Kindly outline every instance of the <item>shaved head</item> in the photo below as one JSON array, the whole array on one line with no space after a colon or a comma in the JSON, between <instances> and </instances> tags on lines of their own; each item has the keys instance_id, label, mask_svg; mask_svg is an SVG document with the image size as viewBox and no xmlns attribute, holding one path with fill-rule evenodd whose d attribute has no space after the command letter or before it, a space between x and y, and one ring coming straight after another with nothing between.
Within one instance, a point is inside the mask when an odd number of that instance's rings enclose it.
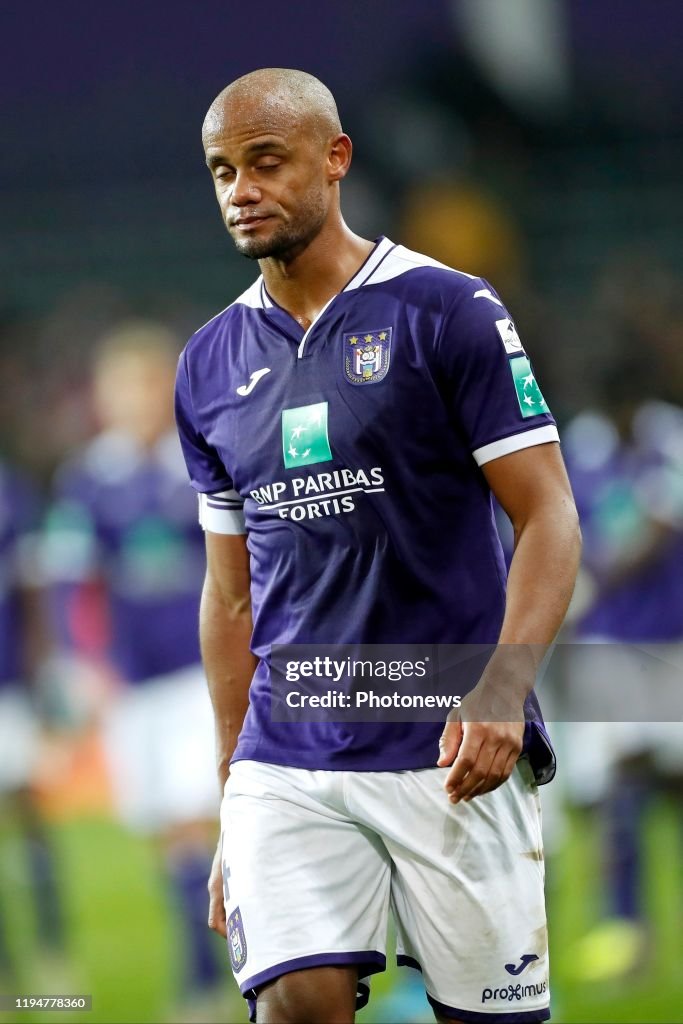
<instances>
[{"instance_id":1,"label":"shaved head","mask_svg":"<svg viewBox=\"0 0 683 1024\"><path fill-rule=\"evenodd\" d=\"M231 115L249 109L274 123L295 124L310 130L324 142L341 133L342 129L334 97L328 88L315 77L305 72L292 69L266 68L254 71L232 82L216 97L208 111L202 127L202 137L204 144L224 132Z\"/></svg>"},{"instance_id":2,"label":"shaved head","mask_svg":"<svg viewBox=\"0 0 683 1024\"><path fill-rule=\"evenodd\" d=\"M336 104L330 90L311 74L298 70L269 68L254 71L229 84L214 100L203 122L202 139L208 166L225 223L239 252L251 259L275 258L290 262L316 238L325 224L340 219L339 184L351 164L351 141L342 131Z\"/></svg>"}]
</instances>

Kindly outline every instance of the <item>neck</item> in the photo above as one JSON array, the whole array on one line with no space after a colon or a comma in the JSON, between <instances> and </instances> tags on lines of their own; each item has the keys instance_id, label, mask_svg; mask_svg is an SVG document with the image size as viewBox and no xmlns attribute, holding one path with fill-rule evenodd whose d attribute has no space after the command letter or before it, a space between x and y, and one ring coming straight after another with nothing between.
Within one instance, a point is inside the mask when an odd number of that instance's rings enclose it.
<instances>
[{"instance_id":1,"label":"neck","mask_svg":"<svg viewBox=\"0 0 683 1024\"><path fill-rule=\"evenodd\" d=\"M310 325L333 296L339 293L358 270L372 250L374 243L362 238L351 231L339 216L337 223L325 225L309 245L290 262L270 257L259 262L267 290L271 297L286 310L306 329Z\"/></svg>"}]
</instances>

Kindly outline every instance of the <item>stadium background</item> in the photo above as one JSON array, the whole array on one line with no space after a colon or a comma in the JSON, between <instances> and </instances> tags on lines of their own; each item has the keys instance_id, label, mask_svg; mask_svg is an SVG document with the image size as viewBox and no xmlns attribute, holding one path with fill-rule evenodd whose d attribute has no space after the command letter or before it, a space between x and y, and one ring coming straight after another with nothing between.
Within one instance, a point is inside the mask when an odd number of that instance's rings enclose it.
<instances>
[{"instance_id":1,"label":"stadium background","mask_svg":"<svg viewBox=\"0 0 683 1024\"><path fill-rule=\"evenodd\" d=\"M609 385L637 380L643 396L680 406L683 395L681 280L683 273L683 86L679 44L683 29L683 6L675 0L598 0L372 0L329 7L315 3L228 5L211 0L173 5L147 4L18 6L2 15L8 48L0 68L0 123L7 156L0 167L0 292L1 454L31 477L48 507L54 469L94 433L88 364L94 343L107 329L133 314L160 320L184 338L249 284L255 267L235 255L220 222L198 142L204 110L227 81L257 66L294 66L311 71L331 86L356 149L354 169L344 188L344 210L351 227L370 238L380 232L492 281L507 300L561 427L585 409L604 409ZM33 786L35 805L52 835L66 922L62 949L45 951L30 891L31 879L13 816L4 810L0 830L0 904L7 951L0 991L93 992L95 1021L244 1020L243 1009L226 981L222 1018L207 1005L182 1006L176 983L181 941L153 844L126 830L113 815L95 728L86 714L49 728ZM557 1022L683 1020L680 812L676 799L661 797L645 817L646 899L653 954L638 972L597 982L576 970L580 940L604 912L600 816L575 800L563 807L547 868ZM412 992L397 989L396 975L377 980L375 1005L360 1020L413 1021Z\"/></svg>"}]
</instances>

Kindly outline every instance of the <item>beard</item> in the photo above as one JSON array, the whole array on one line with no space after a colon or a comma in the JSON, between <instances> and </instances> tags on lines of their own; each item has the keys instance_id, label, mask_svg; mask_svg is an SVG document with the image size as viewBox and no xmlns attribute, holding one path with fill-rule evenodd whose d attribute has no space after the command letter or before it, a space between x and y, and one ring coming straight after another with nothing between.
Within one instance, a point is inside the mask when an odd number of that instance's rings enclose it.
<instances>
[{"instance_id":1,"label":"beard","mask_svg":"<svg viewBox=\"0 0 683 1024\"><path fill-rule=\"evenodd\" d=\"M321 194L310 200L306 207L300 210L295 223L280 223L267 238L249 237L232 238L237 251L248 259L257 260L272 258L290 262L306 249L319 233L323 226L327 213Z\"/></svg>"}]
</instances>

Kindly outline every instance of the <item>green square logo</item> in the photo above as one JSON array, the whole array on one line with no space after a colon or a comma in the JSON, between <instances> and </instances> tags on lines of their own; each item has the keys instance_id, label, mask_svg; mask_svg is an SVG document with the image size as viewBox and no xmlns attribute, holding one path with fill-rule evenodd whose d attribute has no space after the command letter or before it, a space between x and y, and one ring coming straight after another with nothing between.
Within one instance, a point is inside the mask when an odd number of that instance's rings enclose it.
<instances>
[{"instance_id":1,"label":"green square logo","mask_svg":"<svg viewBox=\"0 0 683 1024\"><path fill-rule=\"evenodd\" d=\"M550 411L541 392L530 365L529 359L525 356L519 356L510 358L509 362L520 408L523 417L526 418Z\"/></svg>"},{"instance_id":2,"label":"green square logo","mask_svg":"<svg viewBox=\"0 0 683 1024\"><path fill-rule=\"evenodd\" d=\"M332 460L328 436L328 402L321 402L314 404L282 411L282 436L284 463L288 469Z\"/></svg>"}]
</instances>

